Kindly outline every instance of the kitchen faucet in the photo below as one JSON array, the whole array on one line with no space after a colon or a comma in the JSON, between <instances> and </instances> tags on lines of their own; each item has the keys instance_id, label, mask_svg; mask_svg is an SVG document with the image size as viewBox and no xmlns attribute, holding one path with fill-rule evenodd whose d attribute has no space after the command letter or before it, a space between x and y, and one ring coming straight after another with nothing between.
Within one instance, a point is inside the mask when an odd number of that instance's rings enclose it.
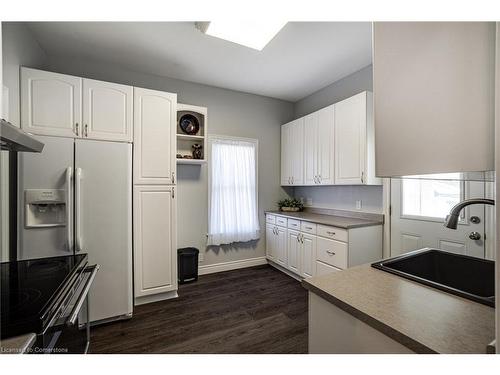
<instances>
[{"instance_id":1,"label":"kitchen faucet","mask_svg":"<svg viewBox=\"0 0 500 375\"><path fill-rule=\"evenodd\" d=\"M450 210L450 214L446 218L444 224L445 227L456 230L458 225L459 217L461 210L467 206L475 204L483 204L494 205L495 201L491 199L479 198L475 198L471 199L467 199L462 201L457 204Z\"/></svg>"}]
</instances>

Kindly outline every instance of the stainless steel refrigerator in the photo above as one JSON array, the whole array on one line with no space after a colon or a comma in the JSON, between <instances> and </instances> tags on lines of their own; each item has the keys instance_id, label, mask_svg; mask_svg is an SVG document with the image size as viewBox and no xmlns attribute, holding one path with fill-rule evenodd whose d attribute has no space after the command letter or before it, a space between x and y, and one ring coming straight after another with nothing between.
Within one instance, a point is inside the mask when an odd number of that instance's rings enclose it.
<instances>
[{"instance_id":1,"label":"stainless steel refrigerator","mask_svg":"<svg viewBox=\"0 0 500 375\"><path fill-rule=\"evenodd\" d=\"M45 145L42 154L21 154L19 158L18 241L19 245L18 259L26 259L82 253L88 253L90 264L99 264L101 268L95 279L89 300L90 318L92 322L110 320L131 315L133 306L132 277L132 144L125 143L42 136L37 136Z\"/></svg>"}]
</instances>

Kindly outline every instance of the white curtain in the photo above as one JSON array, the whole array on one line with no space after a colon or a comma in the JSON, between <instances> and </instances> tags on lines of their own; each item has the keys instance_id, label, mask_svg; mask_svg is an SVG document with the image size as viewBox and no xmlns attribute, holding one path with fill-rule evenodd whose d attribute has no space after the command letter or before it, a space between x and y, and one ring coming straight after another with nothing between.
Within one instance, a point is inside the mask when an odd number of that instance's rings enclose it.
<instances>
[{"instance_id":1,"label":"white curtain","mask_svg":"<svg viewBox=\"0 0 500 375\"><path fill-rule=\"evenodd\" d=\"M208 245L214 245L229 244L235 242L243 242L258 239L260 235L257 208L257 177L256 173L257 141L222 138L210 138L211 146L210 171L210 195Z\"/></svg>"}]
</instances>

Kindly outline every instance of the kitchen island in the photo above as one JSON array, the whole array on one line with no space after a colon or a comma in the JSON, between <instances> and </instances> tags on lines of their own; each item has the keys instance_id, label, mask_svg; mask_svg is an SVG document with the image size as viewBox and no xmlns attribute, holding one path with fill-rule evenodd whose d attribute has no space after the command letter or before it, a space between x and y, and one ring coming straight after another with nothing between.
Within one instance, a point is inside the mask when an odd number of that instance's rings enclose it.
<instances>
[{"instance_id":1,"label":"kitchen island","mask_svg":"<svg viewBox=\"0 0 500 375\"><path fill-rule=\"evenodd\" d=\"M303 285L309 292L309 353L440 353L483 354L487 352L487 346L495 337L495 309L491 307L434 289L374 268L369 265L362 265L335 273L302 280Z\"/></svg>"}]
</instances>

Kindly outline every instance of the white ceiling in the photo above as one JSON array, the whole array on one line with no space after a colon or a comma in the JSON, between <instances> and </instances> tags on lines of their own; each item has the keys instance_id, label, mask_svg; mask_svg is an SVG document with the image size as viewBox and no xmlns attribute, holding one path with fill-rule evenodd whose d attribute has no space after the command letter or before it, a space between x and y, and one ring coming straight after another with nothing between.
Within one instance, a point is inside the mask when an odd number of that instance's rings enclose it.
<instances>
[{"instance_id":1,"label":"white ceiling","mask_svg":"<svg viewBox=\"0 0 500 375\"><path fill-rule=\"evenodd\" d=\"M294 102L358 70L371 64L371 22L289 22L261 52L206 35L195 28L194 22L158 22L154 23L114 22L36 22L27 24L42 47L49 56L67 56L94 60L121 65L136 71L158 75L282 99Z\"/></svg>"}]
</instances>

